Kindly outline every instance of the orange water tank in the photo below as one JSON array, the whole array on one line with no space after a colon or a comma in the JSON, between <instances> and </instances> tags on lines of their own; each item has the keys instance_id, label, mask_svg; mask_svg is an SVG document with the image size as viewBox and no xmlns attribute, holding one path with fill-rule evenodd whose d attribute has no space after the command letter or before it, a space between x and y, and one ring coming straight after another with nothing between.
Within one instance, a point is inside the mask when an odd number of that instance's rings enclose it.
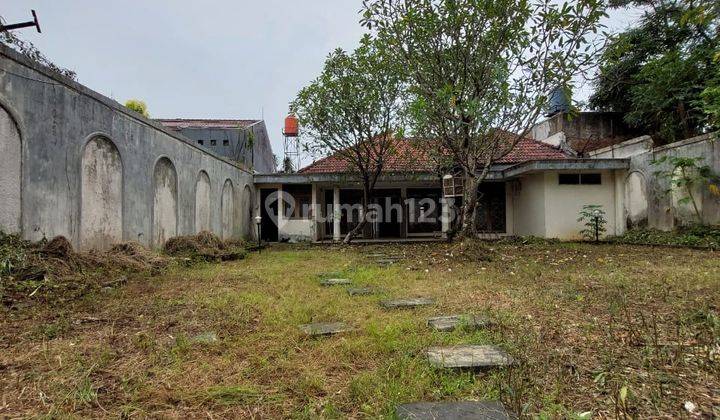
<instances>
[{"instance_id":1,"label":"orange water tank","mask_svg":"<svg viewBox=\"0 0 720 420\"><path fill-rule=\"evenodd\" d=\"M290 113L285 119L284 130L284 135L288 137L298 137L298 120L296 116Z\"/></svg>"}]
</instances>

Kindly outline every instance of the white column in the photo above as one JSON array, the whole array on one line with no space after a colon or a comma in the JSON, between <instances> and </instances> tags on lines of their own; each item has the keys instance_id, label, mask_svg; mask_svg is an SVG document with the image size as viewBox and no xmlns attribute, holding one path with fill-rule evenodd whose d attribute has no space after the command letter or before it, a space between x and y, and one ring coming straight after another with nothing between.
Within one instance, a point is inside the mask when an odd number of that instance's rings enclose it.
<instances>
[{"instance_id":1,"label":"white column","mask_svg":"<svg viewBox=\"0 0 720 420\"><path fill-rule=\"evenodd\" d=\"M316 241L320 240L320 232L318 220L319 220L318 211L318 188L317 184L312 184L311 206L311 215L313 235L313 240Z\"/></svg>"},{"instance_id":2,"label":"white column","mask_svg":"<svg viewBox=\"0 0 720 420\"><path fill-rule=\"evenodd\" d=\"M450 205L454 202L454 198L448 197L443 197L441 200L442 209L441 207L441 215L442 233L444 238L446 238L448 233L450 229L450 222L451 224L450 215Z\"/></svg>"},{"instance_id":3,"label":"white column","mask_svg":"<svg viewBox=\"0 0 720 420\"><path fill-rule=\"evenodd\" d=\"M339 187L334 187L333 196L333 239L336 241L340 241L341 237L341 233L340 222L341 218L340 201L340 191Z\"/></svg>"}]
</instances>

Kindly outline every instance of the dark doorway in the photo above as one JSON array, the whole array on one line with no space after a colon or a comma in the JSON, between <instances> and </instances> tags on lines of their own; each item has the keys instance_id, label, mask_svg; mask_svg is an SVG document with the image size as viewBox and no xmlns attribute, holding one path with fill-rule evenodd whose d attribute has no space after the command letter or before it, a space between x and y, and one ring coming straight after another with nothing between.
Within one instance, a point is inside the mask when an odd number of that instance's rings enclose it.
<instances>
[{"instance_id":1,"label":"dark doorway","mask_svg":"<svg viewBox=\"0 0 720 420\"><path fill-rule=\"evenodd\" d=\"M332 217L334 213L334 189L325 189L323 193L324 200L321 209L321 215L325 221L323 227L323 236L326 238L333 238L333 222Z\"/></svg>"},{"instance_id":2,"label":"dark doorway","mask_svg":"<svg viewBox=\"0 0 720 420\"><path fill-rule=\"evenodd\" d=\"M266 242L278 242L278 227L277 225L278 207L277 195L270 204L267 206L269 196L277 191L273 189L261 189L260 216L261 214L261 239Z\"/></svg>"},{"instance_id":3,"label":"dark doorway","mask_svg":"<svg viewBox=\"0 0 720 420\"><path fill-rule=\"evenodd\" d=\"M376 191L376 196L372 201L381 207L382 213L375 224L376 229L375 233L377 238L400 238L403 234L402 223L404 216L404 207L402 201L402 197L401 190L397 189L385 189Z\"/></svg>"},{"instance_id":4,"label":"dark doorway","mask_svg":"<svg viewBox=\"0 0 720 420\"><path fill-rule=\"evenodd\" d=\"M479 195L478 206L476 210L477 220L477 229L479 232L496 233L506 233L506 198L505 183L497 182L495 183L484 183L479 186Z\"/></svg>"},{"instance_id":5,"label":"dark doorway","mask_svg":"<svg viewBox=\"0 0 720 420\"><path fill-rule=\"evenodd\" d=\"M341 220L340 227L341 235L345 235L354 229L360 222L361 212L363 197L363 190L340 190Z\"/></svg>"},{"instance_id":6,"label":"dark doorway","mask_svg":"<svg viewBox=\"0 0 720 420\"><path fill-rule=\"evenodd\" d=\"M442 228L441 217L441 189L435 188L407 188L408 210L408 235L416 235L431 234L441 232Z\"/></svg>"}]
</instances>

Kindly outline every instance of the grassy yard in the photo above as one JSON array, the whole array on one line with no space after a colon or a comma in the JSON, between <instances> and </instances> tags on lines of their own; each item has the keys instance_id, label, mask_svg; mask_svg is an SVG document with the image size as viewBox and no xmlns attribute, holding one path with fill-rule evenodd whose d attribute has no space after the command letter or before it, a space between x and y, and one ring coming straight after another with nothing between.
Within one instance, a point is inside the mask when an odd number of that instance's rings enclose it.
<instances>
[{"instance_id":1,"label":"grassy yard","mask_svg":"<svg viewBox=\"0 0 720 420\"><path fill-rule=\"evenodd\" d=\"M629 417L690 416L684 405L688 400L696 406L694 414L709 416L720 410L720 260L718 252L614 245L532 244L491 244L488 260L461 255L449 244L393 246L323 247L277 246L236 262L176 268L156 278L132 278L125 287L89 296L69 307L37 306L3 311L0 326L0 416L95 416L362 418L391 416L397 403L427 400L501 399L508 409L530 416L575 417L588 412L594 417ZM512 368L477 372L432 369L422 354L427 346L453 343L498 344L517 360ZM492 328L474 332L432 333L424 323L429 316L461 313L487 314L496 322ZM304 338L298 330L299 323L339 320L355 326L357 331L323 339ZM382 290L379 295L350 297L342 287L320 288L319 274L339 271L359 285L370 285ZM377 303L385 297L435 297L437 305L415 310L383 310ZM388 268L380 268L366 255L375 252L403 254L406 259Z\"/></svg>"}]
</instances>

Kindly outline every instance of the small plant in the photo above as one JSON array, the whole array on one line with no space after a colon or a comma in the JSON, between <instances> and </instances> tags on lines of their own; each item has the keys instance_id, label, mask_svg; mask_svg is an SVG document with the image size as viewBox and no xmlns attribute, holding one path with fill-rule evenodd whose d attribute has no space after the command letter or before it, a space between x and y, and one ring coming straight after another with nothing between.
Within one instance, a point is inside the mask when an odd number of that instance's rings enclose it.
<instances>
[{"instance_id":1,"label":"small plant","mask_svg":"<svg viewBox=\"0 0 720 420\"><path fill-rule=\"evenodd\" d=\"M142 115L147 118L149 118L149 114L147 106L145 102L141 100L135 99L130 99L125 102L125 107L138 113Z\"/></svg>"},{"instance_id":2,"label":"small plant","mask_svg":"<svg viewBox=\"0 0 720 420\"><path fill-rule=\"evenodd\" d=\"M671 194L675 191L680 191L684 196L677 203L684 205L691 204L698 223L703 224L702 214L697 201L695 193L704 187L708 188L710 192L717 196L720 196L720 175L716 174L709 165L701 165L702 157L687 157L663 156L662 158L652 161L651 165L658 166L668 163L668 169L661 169L655 172L655 176L668 180L670 187L663 192L667 195Z\"/></svg>"},{"instance_id":3,"label":"small plant","mask_svg":"<svg viewBox=\"0 0 720 420\"><path fill-rule=\"evenodd\" d=\"M607 223L606 214L601 205L584 205L579 214L581 216L576 220L582 223L586 227L579 232L584 238L598 242L600 238L600 236L606 232L606 225Z\"/></svg>"}]
</instances>

